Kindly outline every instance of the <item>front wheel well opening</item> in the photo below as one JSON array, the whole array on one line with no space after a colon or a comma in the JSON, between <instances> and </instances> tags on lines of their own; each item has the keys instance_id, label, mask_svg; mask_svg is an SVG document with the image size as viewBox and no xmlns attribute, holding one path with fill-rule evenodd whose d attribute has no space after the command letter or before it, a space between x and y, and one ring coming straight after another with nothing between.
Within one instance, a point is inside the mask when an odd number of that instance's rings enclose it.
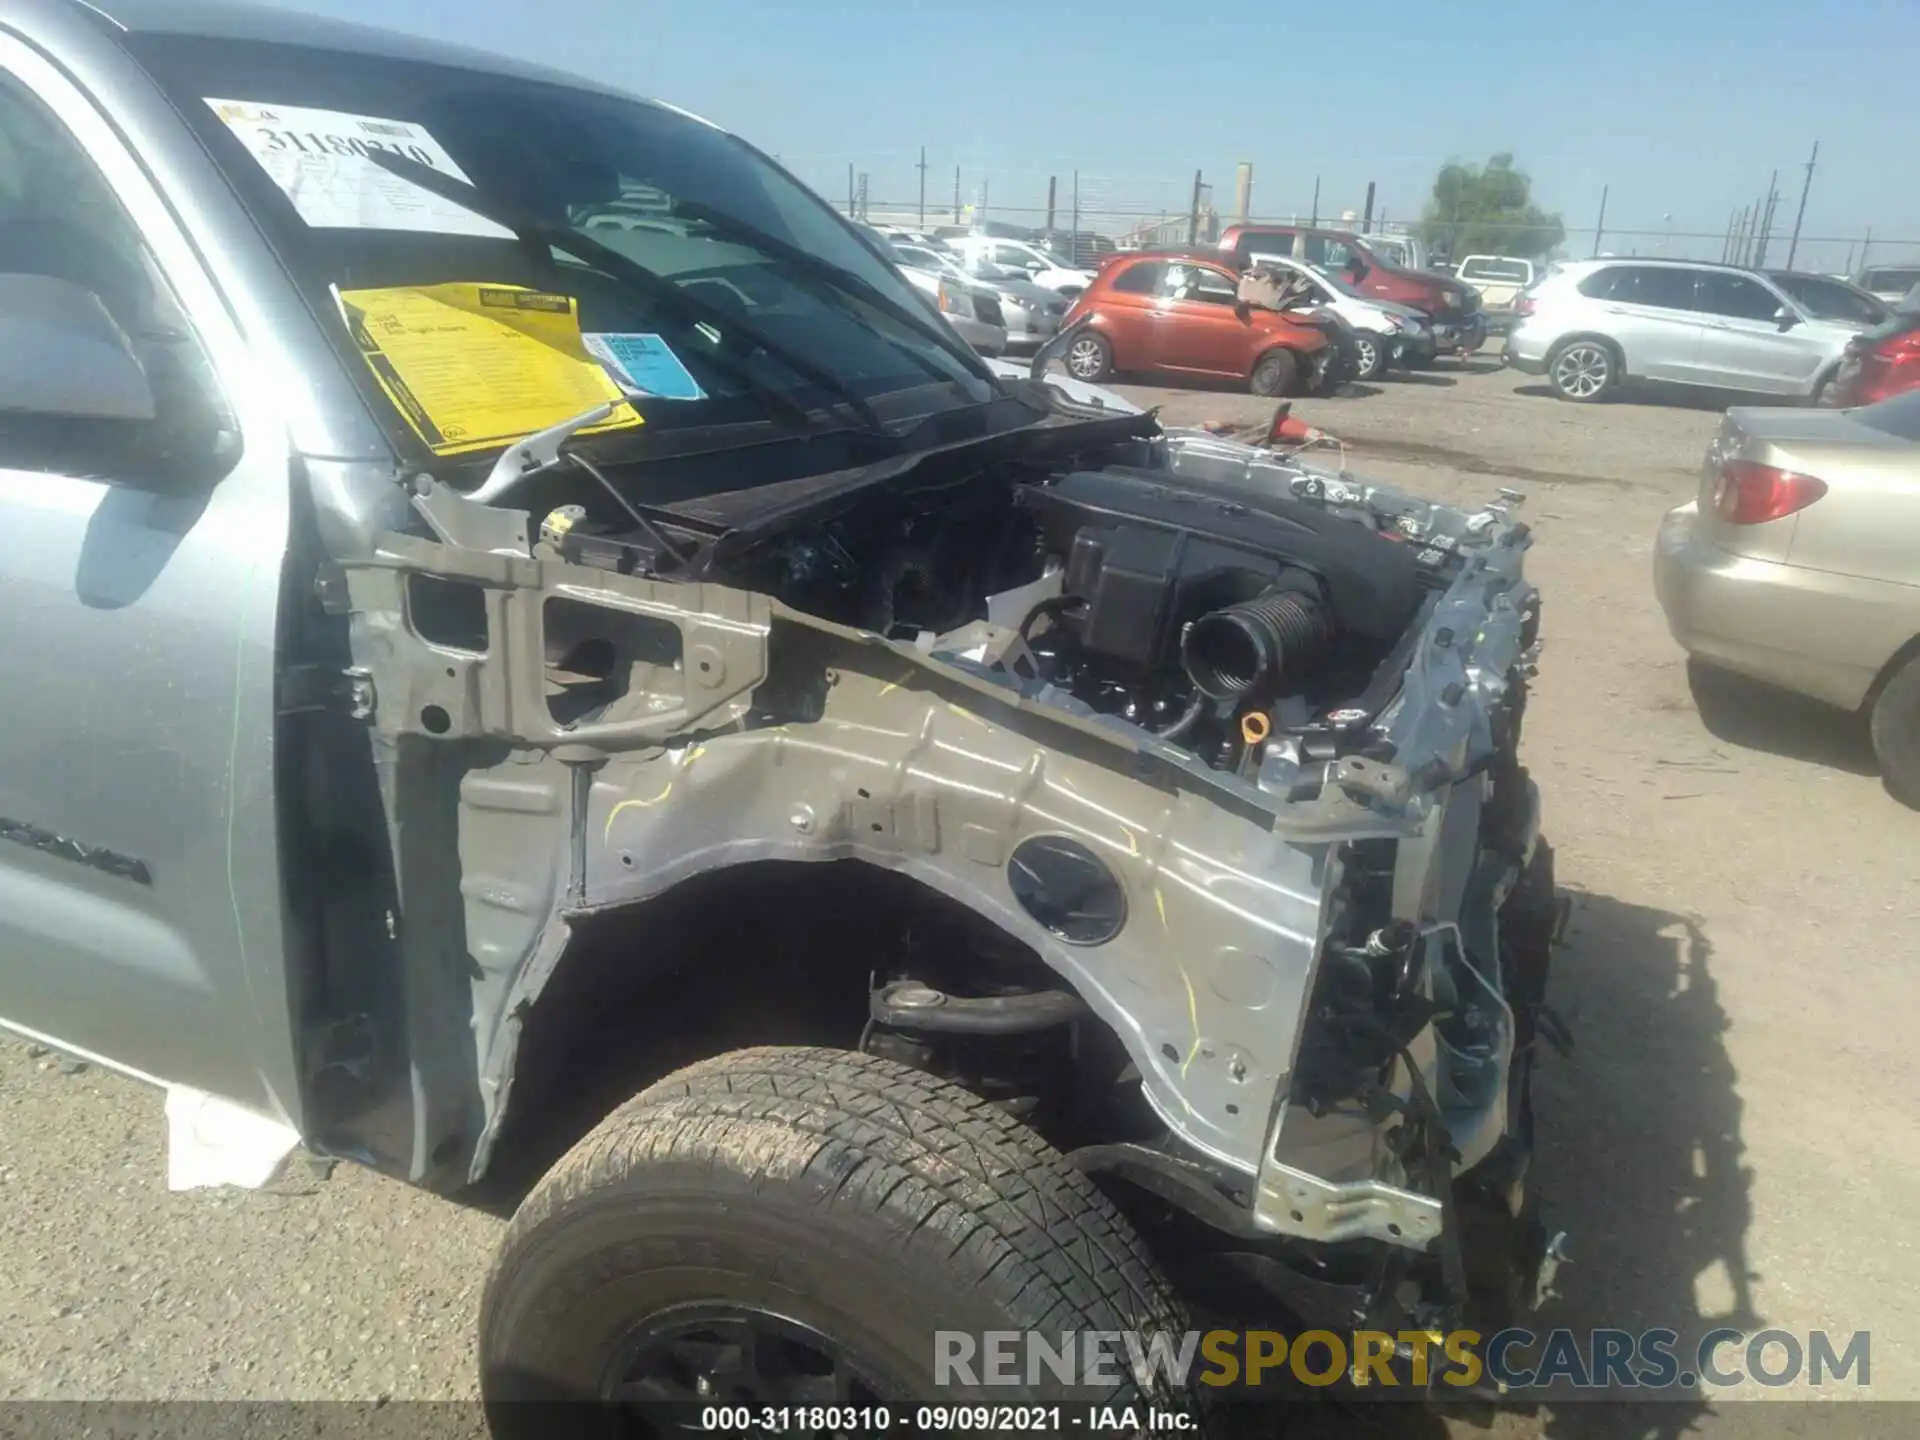
<instances>
[{"instance_id":1,"label":"front wheel well opening","mask_svg":"<svg viewBox=\"0 0 1920 1440\"><path fill-rule=\"evenodd\" d=\"M579 1138L637 1092L680 1067L728 1050L763 1045L810 1045L880 1052L964 1084L1020 1114L1060 1147L1159 1133L1120 1038L1090 1012L1065 1025L1020 1036L928 1038L869 1026L871 990L891 979L909 978L957 997L1071 989L1034 950L973 909L909 876L856 860L824 862L757 861L696 876L645 902L576 919L569 949L523 1019L507 1112L482 1188L490 1202L512 1203Z\"/></svg>"}]
</instances>

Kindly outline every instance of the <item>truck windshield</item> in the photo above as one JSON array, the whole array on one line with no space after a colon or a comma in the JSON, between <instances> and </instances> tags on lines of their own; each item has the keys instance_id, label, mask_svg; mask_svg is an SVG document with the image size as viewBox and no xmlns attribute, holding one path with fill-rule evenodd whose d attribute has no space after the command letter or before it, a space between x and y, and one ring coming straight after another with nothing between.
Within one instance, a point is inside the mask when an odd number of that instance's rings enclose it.
<instances>
[{"instance_id":1,"label":"truck windshield","mask_svg":"<svg viewBox=\"0 0 1920 1440\"><path fill-rule=\"evenodd\" d=\"M589 88L417 60L257 42L137 34L127 43L201 137L384 413L402 408L386 402L349 333L340 296L411 294L427 286L485 287L495 297L513 288L572 297L590 350L613 367L636 355L648 368L620 375L647 427L712 427L829 411L850 398L893 421L986 402L998 393L978 360L904 280L815 195L748 145L686 114ZM361 157L378 148L469 183L477 200L470 210ZM569 232L614 251L669 283L649 289L558 244ZM511 213L537 221L543 244L496 222ZM765 345L723 345L726 315ZM411 443L434 438L394 415L395 430Z\"/></svg>"}]
</instances>

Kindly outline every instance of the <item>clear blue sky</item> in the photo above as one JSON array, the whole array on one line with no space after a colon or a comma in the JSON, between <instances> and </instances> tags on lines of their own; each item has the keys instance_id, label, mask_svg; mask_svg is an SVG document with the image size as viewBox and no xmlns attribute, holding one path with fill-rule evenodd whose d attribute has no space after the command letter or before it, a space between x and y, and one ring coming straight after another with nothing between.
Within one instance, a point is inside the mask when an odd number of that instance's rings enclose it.
<instances>
[{"instance_id":1,"label":"clear blue sky","mask_svg":"<svg viewBox=\"0 0 1920 1440\"><path fill-rule=\"evenodd\" d=\"M929 5L871 0L705 0L683 5L613 0L294 0L295 7L508 51L684 105L772 151L830 199L845 201L848 163L868 174L872 202L916 203L918 147L927 146L929 204L950 206L956 164L968 201L987 183L990 214L1036 224L1050 173L1059 175L1062 212L1076 167L1086 209L1183 210L1196 167L1229 210L1236 162L1253 163L1255 214L1306 212L1319 174L1322 216L1361 206L1369 179L1389 220L1413 216L1443 161L1509 150L1534 178L1536 200L1564 216L1572 253L1588 253L1603 186L1610 186L1607 216L1610 250L1657 252L1670 226L1675 253L1717 258L1731 212L1763 195L1771 169L1780 168L1774 261L1782 260L1810 146L1822 142L1803 234L1855 238L1872 229L1876 259L1920 258L1920 0L1615 0L1603 6L1392 0L1231 5L1135 0L995 0ZM1846 242L1802 248L1800 263L1837 270L1848 256Z\"/></svg>"}]
</instances>

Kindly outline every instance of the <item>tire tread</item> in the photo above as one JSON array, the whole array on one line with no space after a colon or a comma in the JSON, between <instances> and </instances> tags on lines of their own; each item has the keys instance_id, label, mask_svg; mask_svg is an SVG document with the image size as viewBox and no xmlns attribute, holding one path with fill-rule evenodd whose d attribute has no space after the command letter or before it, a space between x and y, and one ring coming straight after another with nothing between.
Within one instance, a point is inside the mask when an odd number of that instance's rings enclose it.
<instances>
[{"instance_id":1,"label":"tire tread","mask_svg":"<svg viewBox=\"0 0 1920 1440\"><path fill-rule=\"evenodd\" d=\"M622 1189L644 1188L650 1168L692 1162L747 1178L755 1191L802 1180L816 1190L820 1208L850 1206L882 1221L894 1245L937 1247L960 1273L955 1280L987 1295L1016 1329L1184 1331L1185 1313L1137 1233L1093 1182L1016 1117L967 1090L896 1062L849 1052L807 1047L764 1047L715 1056L668 1076L617 1109L563 1157L525 1199L508 1230L488 1282L482 1330L502 1279L542 1232L582 1205L602 1203Z\"/></svg>"}]
</instances>

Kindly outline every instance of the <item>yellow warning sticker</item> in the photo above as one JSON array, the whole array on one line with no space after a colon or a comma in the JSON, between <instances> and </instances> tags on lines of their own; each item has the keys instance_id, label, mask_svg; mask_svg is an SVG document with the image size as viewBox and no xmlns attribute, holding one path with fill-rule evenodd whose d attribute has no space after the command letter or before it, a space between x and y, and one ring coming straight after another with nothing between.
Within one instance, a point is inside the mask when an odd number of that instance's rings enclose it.
<instances>
[{"instance_id":1,"label":"yellow warning sticker","mask_svg":"<svg viewBox=\"0 0 1920 1440\"><path fill-rule=\"evenodd\" d=\"M588 435L637 426L643 421L602 365L585 350L574 299L513 286L454 283L434 286L338 291L341 310L356 344L383 390L436 455L451 455L507 445L606 403L616 407L610 420L577 432Z\"/></svg>"}]
</instances>

